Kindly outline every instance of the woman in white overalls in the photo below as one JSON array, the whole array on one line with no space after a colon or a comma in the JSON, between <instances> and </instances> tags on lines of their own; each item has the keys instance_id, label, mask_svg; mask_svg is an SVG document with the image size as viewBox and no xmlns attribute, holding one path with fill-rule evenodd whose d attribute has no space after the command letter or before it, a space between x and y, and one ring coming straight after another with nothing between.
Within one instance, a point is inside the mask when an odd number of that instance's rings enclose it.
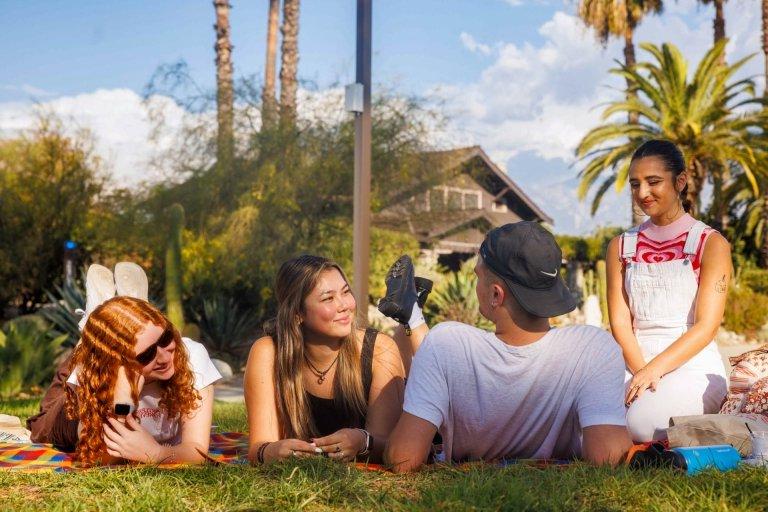
<instances>
[{"instance_id":1,"label":"woman in white overalls","mask_svg":"<svg viewBox=\"0 0 768 512\"><path fill-rule=\"evenodd\" d=\"M607 251L609 317L613 335L622 349L627 369L626 403L628 428L635 442L665 439L670 417L717 413L727 390L724 367L714 339L722 320L731 272L730 246L724 237L688 214L686 165L682 154L672 142L652 139L639 147L631 159L629 178L633 200L650 219L612 240Z\"/></svg>"}]
</instances>

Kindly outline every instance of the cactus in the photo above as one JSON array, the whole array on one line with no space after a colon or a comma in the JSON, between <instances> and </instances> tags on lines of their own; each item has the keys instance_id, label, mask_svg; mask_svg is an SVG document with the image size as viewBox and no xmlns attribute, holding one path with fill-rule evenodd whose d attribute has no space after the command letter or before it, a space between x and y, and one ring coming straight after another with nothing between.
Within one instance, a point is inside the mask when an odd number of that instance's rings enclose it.
<instances>
[{"instance_id":1,"label":"cactus","mask_svg":"<svg viewBox=\"0 0 768 512\"><path fill-rule=\"evenodd\" d=\"M179 203L175 203L167 209L169 221L169 235L167 243L165 258L165 285L166 307L167 316L178 330L182 331L184 327L184 320L182 298L182 268L181 255L182 237L185 221L185 213L183 208Z\"/></svg>"},{"instance_id":2,"label":"cactus","mask_svg":"<svg viewBox=\"0 0 768 512\"><path fill-rule=\"evenodd\" d=\"M606 264L605 260L598 260L596 264L596 269L597 279L596 286L600 303L600 307L604 324L608 324L608 313L607 290L607 281Z\"/></svg>"},{"instance_id":3,"label":"cactus","mask_svg":"<svg viewBox=\"0 0 768 512\"><path fill-rule=\"evenodd\" d=\"M588 296L597 294L597 289L595 281L595 275L594 270L589 269L585 274L585 282L583 296L584 300Z\"/></svg>"}]
</instances>

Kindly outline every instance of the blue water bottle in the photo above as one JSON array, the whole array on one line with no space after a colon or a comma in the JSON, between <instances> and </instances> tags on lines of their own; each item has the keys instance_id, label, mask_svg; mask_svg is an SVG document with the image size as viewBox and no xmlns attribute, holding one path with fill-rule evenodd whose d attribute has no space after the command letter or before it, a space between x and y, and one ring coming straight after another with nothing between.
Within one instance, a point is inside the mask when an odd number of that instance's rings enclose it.
<instances>
[{"instance_id":1,"label":"blue water bottle","mask_svg":"<svg viewBox=\"0 0 768 512\"><path fill-rule=\"evenodd\" d=\"M704 470L712 468L724 471L737 468L741 459L739 452L730 445L713 445L709 446L702 446L673 448L668 451L672 453L672 466L684 470L688 475L692 475Z\"/></svg>"}]
</instances>

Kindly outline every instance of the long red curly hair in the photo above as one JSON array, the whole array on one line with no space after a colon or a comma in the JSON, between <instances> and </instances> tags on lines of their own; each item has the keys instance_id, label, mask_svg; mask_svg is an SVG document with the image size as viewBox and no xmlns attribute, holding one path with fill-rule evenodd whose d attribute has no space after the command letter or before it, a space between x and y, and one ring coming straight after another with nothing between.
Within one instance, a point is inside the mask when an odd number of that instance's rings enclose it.
<instances>
[{"instance_id":1,"label":"long red curly hair","mask_svg":"<svg viewBox=\"0 0 768 512\"><path fill-rule=\"evenodd\" d=\"M135 359L134 349L137 335L148 322L172 332L175 341L174 362L175 373L169 380L160 382L163 389L159 405L166 410L169 418L184 418L196 408L201 397L194 387L194 378L188 364L189 358L179 332L159 310L147 302L136 298L119 296L106 301L91 313L81 333L81 340L73 352L70 370L77 368L78 387L67 387L66 413L69 418L79 420L81 428L75 454L77 460L88 465L98 463L107 450L103 439L103 425L113 414L114 391L119 366L124 366L128 379L131 384L134 407L138 404L139 394L136 386L143 367Z\"/></svg>"}]
</instances>

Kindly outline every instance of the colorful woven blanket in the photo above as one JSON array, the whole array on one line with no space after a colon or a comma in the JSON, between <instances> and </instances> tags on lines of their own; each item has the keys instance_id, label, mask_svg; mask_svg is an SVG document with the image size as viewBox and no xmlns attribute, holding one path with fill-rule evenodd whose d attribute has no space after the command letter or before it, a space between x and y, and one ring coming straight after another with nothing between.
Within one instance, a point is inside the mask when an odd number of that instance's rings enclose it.
<instances>
[{"instance_id":1,"label":"colorful woven blanket","mask_svg":"<svg viewBox=\"0 0 768 512\"><path fill-rule=\"evenodd\" d=\"M8 470L28 472L45 471L65 472L79 469L74 462L70 453L58 451L50 445L44 444L16 444L0 443L0 470ZM245 456L248 450L248 435L243 433L219 433L211 435L208 457L211 462L228 464L237 463L246 463ZM170 468L183 466L182 464L161 464L157 467Z\"/></svg>"}]
</instances>

